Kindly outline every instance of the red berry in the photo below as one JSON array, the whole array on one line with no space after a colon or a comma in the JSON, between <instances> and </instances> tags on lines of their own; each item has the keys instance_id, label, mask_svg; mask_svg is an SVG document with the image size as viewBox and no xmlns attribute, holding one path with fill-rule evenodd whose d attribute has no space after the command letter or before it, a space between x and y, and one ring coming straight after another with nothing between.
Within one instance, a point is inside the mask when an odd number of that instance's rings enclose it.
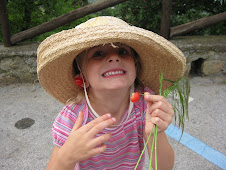
<instances>
[{"instance_id":1,"label":"red berry","mask_svg":"<svg viewBox=\"0 0 226 170\"><path fill-rule=\"evenodd\" d=\"M137 102L139 100L140 96L139 97L139 92L136 92L132 93L132 95L130 99L132 102Z\"/></svg>"},{"instance_id":2,"label":"red berry","mask_svg":"<svg viewBox=\"0 0 226 170\"><path fill-rule=\"evenodd\" d=\"M83 79L79 77L76 77L74 81L74 82L77 86L81 86L83 83Z\"/></svg>"}]
</instances>

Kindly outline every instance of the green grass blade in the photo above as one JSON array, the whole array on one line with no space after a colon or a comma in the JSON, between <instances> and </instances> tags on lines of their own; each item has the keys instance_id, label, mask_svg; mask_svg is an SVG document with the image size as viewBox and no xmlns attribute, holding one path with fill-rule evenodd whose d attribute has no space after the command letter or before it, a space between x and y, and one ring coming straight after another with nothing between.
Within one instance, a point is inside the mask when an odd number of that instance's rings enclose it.
<instances>
[{"instance_id":1,"label":"green grass blade","mask_svg":"<svg viewBox=\"0 0 226 170\"><path fill-rule=\"evenodd\" d=\"M139 158L134 170L136 170L138 166L143 154L144 154L145 150L145 149L147 146L149 140L152 134L153 128L154 130L154 124L152 128L152 129L145 144L145 145Z\"/></svg>"},{"instance_id":2,"label":"green grass blade","mask_svg":"<svg viewBox=\"0 0 226 170\"><path fill-rule=\"evenodd\" d=\"M158 127L156 125L155 134L155 170L157 170L157 131Z\"/></svg>"},{"instance_id":3,"label":"green grass blade","mask_svg":"<svg viewBox=\"0 0 226 170\"><path fill-rule=\"evenodd\" d=\"M157 136L158 135L154 133L152 144L151 152L150 159L149 170L151 170L152 166L152 159L154 148L155 139ZM154 125L155 129L157 129L157 125ZM157 159L157 155L155 153L156 158L154 159Z\"/></svg>"}]
</instances>

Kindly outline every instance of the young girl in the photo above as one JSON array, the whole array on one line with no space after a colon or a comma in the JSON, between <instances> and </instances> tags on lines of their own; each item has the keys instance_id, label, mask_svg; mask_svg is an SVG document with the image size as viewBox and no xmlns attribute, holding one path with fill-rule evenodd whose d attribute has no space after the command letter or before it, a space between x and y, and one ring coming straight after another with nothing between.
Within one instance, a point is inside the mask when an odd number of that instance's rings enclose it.
<instances>
[{"instance_id":1,"label":"young girl","mask_svg":"<svg viewBox=\"0 0 226 170\"><path fill-rule=\"evenodd\" d=\"M119 169L134 169L144 147L144 141L146 141L154 124L158 125L157 153L158 159L158 169L172 169L174 164L174 152L170 145L164 132L171 122L174 114L172 106L164 97L152 94L158 94L160 73L164 71L164 77L171 80L177 80L183 75L185 68L185 58L182 52L176 47L168 41L152 32L137 27L131 26L117 18L104 16L91 19L79 25L73 29L58 33L49 37L41 43L38 49L38 74L40 82L44 89L59 101L66 105L57 117L53 125L52 133L55 145L47 169ZM138 91L145 94L138 101L134 103L129 100L134 91ZM137 169L142 169L144 162L144 157L143 155ZM150 156L152 140L150 139L147 146ZM171 85L164 82L163 86L163 90ZM153 168L155 162L153 157Z\"/></svg>"}]
</instances>

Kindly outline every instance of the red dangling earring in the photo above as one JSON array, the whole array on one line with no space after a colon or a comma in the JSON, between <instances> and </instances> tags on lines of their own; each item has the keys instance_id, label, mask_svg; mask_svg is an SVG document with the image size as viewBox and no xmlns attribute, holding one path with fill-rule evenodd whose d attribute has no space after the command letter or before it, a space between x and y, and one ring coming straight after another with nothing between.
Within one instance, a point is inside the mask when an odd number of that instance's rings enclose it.
<instances>
[{"instance_id":1,"label":"red dangling earring","mask_svg":"<svg viewBox=\"0 0 226 170\"><path fill-rule=\"evenodd\" d=\"M74 82L80 89L83 84L83 79L80 77L75 77Z\"/></svg>"}]
</instances>

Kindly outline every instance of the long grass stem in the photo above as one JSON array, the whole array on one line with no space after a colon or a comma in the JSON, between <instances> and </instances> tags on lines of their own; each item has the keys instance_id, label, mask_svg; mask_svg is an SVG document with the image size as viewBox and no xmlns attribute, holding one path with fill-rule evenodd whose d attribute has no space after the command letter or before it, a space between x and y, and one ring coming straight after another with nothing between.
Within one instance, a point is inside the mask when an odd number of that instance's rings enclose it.
<instances>
[{"instance_id":1,"label":"long grass stem","mask_svg":"<svg viewBox=\"0 0 226 170\"><path fill-rule=\"evenodd\" d=\"M150 155L150 159L149 170L151 170L152 166L152 159L154 148L155 138L156 136L154 131L154 133L152 143L151 154ZM154 126L156 130L157 125L154 125Z\"/></svg>"},{"instance_id":2,"label":"long grass stem","mask_svg":"<svg viewBox=\"0 0 226 170\"><path fill-rule=\"evenodd\" d=\"M151 131L146 142L141 154L135 167L134 170L136 170L138 166L144 152L145 152L145 148L146 148L149 140L152 134L152 132L154 128L154 126L153 126Z\"/></svg>"},{"instance_id":3,"label":"long grass stem","mask_svg":"<svg viewBox=\"0 0 226 170\"><path fill-rule=\"evenodd\" d=\"M155 127L155 134L154 132L155 138L155 170L157 170L157 130L158 128L156 124Z\"/></svg>"}]
</instances>

